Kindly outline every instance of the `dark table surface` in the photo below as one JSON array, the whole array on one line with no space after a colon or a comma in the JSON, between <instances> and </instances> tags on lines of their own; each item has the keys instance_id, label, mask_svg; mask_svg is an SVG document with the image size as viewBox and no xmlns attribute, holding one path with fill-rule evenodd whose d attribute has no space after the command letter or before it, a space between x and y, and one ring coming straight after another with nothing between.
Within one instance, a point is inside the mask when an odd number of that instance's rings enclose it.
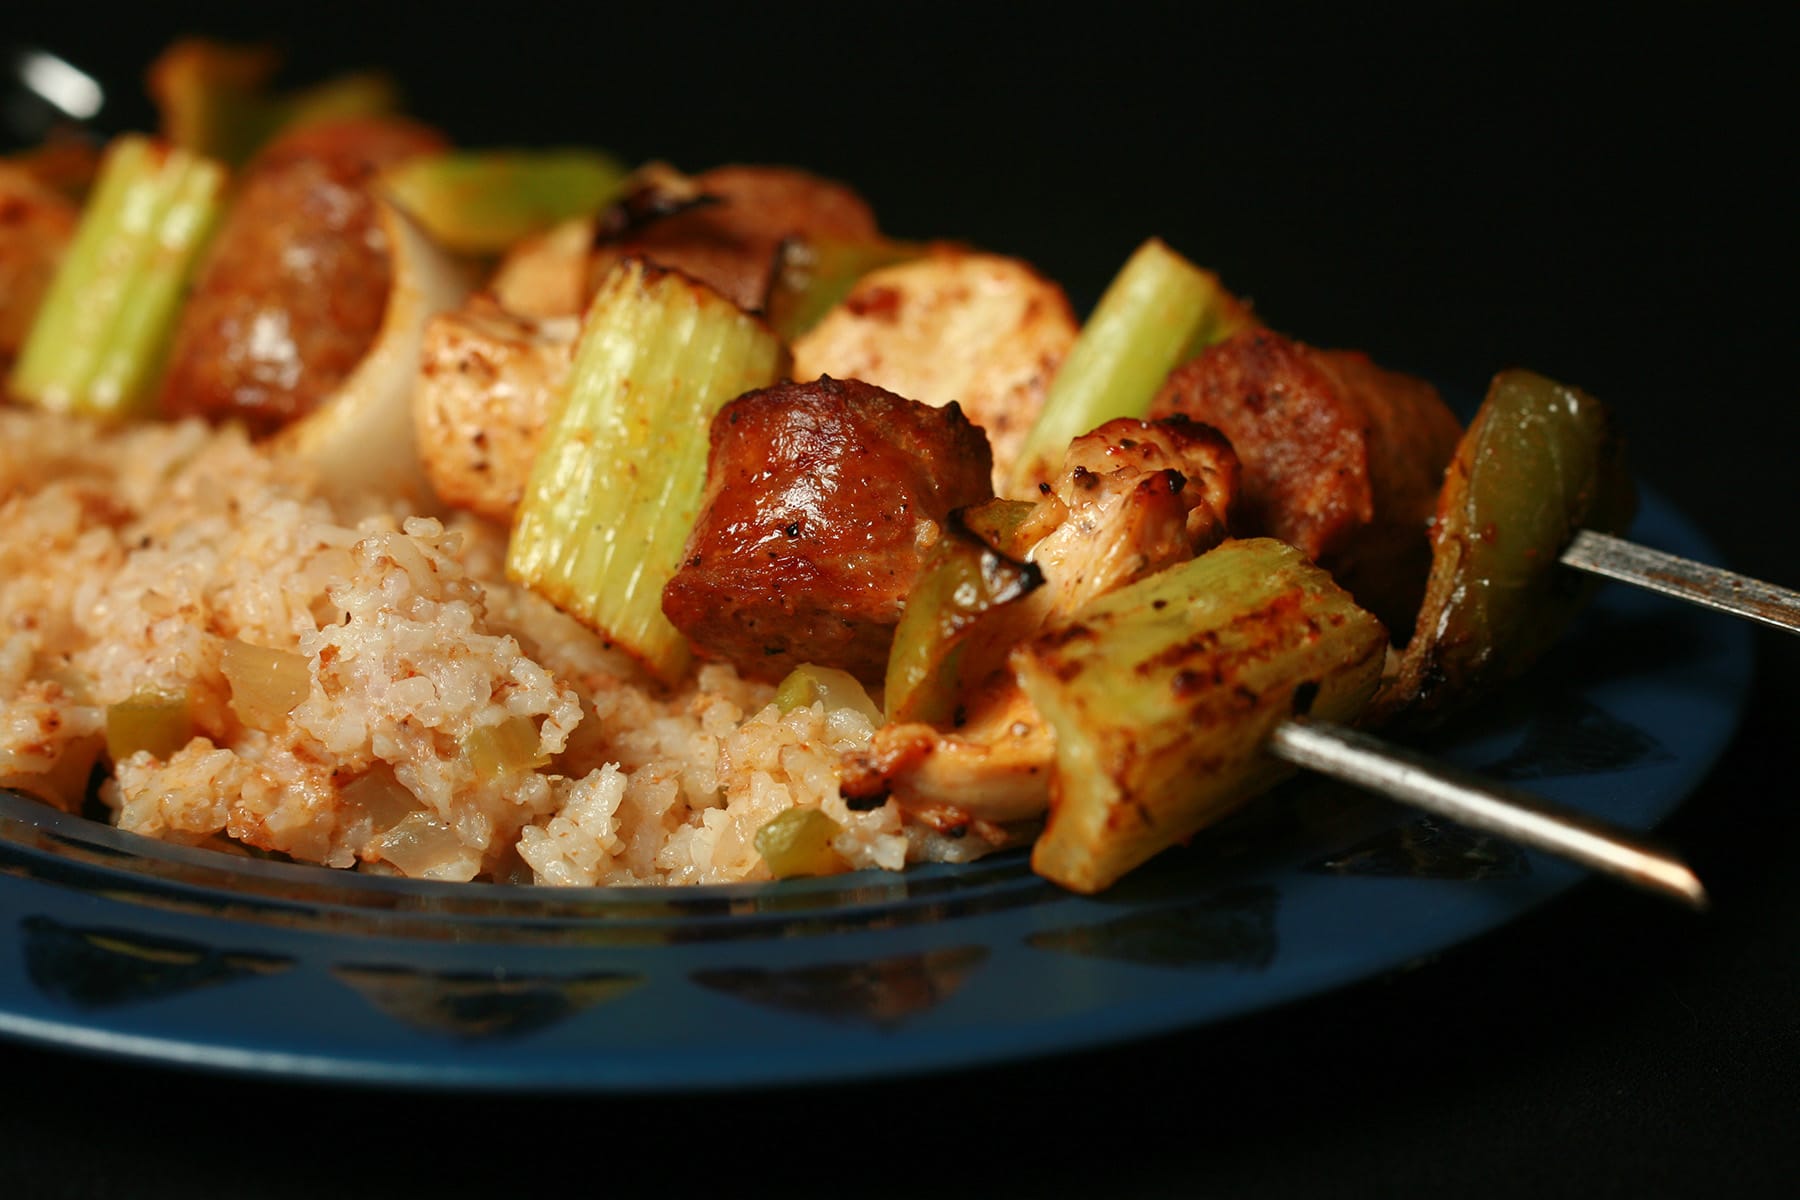
<instances>
[{"instance_id":1,"label":"dark table surface","mask_svg":"<svg viewBox=\"0 0 1800 1200\"><path fill-rule=\"evenodd\" d=\"M468 142L586 141L696 167L728 159L794 161L857 184L895 234L960 238L1033 259L1087 306L1138 239L1155 232L1253 298L1270 322L1315 344L1357 347L1472 396L1499 367L1526 364L1600 394L1625 423L1639 474L1705 528L1731 567L1800 585L1793 536L1795 413L1791 155L1796 90L1774 26L1746 16L1590 22L1475 7L1403 21L1121 6L1060 26L1044 12L898 9L880 18L782 6L745 14L624 12L584 17L512 6L467 19L318 9L269 17L215 6L195 12L144 11L114 24L45 10L14 31L128 81L168 36L186 27L286 40L299 74L370 61L396 63L418 110ZM1724 759L1662 831L1693 862L1717 901L1704 917L1598 881L1419 969L1246 1019L1105 1051L893 1083L737 1095L591 1099L390 1093L195 1075L0 1043L11 1098L0 1121L0 1193L9 1196L392 1195L447 1188L534 1193L574 1163L586 1188L826 1192L1298 1195L1792 1195L1800 1185L1800 809L1789 758L1800 722L1800 639L1765 633L1746 724Z\"/></svg>"}]
</instances>

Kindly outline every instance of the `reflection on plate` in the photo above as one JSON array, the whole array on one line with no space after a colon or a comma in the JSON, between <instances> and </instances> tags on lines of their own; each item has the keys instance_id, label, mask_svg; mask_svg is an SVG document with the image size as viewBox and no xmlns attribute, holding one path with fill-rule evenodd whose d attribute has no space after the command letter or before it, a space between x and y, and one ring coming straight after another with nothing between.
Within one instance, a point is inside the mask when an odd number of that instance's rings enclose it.
<instances>
[{"instance_id":1,"label":"reflection on plate","mask_svg":"<svg viewBox=\"0 0 1800 1200\"><path fill-rule=\"evenodd\" d=\"M259 1073L459 1087L613 1090L677 1089L871 1077L1006 1060L1202 1024L1367 978L1470 938L1538 904L1581 877L1578 869L1321 782L1298 781L1092 899L1069 896L1033 877L1017 853L969 865L709 889L576 891L444 885L359 876L158 845L0 794L0 1033L111 1054ZM1750 633L1738 622L1611 585L1564 653L1427 748L1454 761L1629 826L1646 828L1675 808L1728 743L1749 683ZM1650 544L1703 559L1717 555L1679 515L1651 497L1633 535Z\"/></svg>"}]
</instances>

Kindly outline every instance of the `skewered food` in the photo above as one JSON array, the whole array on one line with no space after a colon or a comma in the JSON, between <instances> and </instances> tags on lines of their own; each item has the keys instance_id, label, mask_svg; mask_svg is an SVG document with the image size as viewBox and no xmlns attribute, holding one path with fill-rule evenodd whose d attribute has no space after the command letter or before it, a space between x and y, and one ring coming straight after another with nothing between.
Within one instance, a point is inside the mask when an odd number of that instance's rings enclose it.
<instances>
[{"instance_id":1,"label":"skewered food","mask_svg":"<svg viewBox=\"0 0 1800 1200\"><path fill-rule=\"evenodd\" d=\"M1152 415L1182 414L1222 431L1242 462L1244 485L1236 529L1284 540L1327 569L1366 606L1397 628L1404 628L1417 608L1430 556L1425 534L1445 469L1462 429L1429 383L1378 367L1360 353L1316 350L1267 329L1252 329L1210 347L1171 373L1149 408Z\"/></svg>"},{"instance_id":2,"label":"skewered food","mask_svg":"<svg viewBox=\"0 0 1800 1200\"><path fill-rule=\"evenodd\" d=\"M952 397L986 436L994 459L995 488L1003 489L1013 472L1023 440L1041 409L1050 384L1077 335L1078 324L1062 289L1019 260L944 246L913 260L868 272L824 318L794 341L795 375L802 380L826 375L860 380L935 404Z\"/></svg>"},{"instance_id":3,"label":"skewered food","mask_svg":"<svg viewBox=\"0 0 1800 1200\"><path fill-rule=\"evenodd\" d=\"M156 277L180 332L127 339L123 358L169 419L103 426L57 413L17 370L0 432L0 781L79 808L90 766L106 767L97 800L120 825L154 836L415 876L576 884L723 881L960 859L1034 839L1036 867L1072 888L1095 890L1274 782L1283 771L1259 750L1271 724L1301 710L1344 720L1430 716L1515 670L1543 645L1527 632L1554 589L1539 569L1575 522L1617 525L1629 487L1592 401L1531 376L1503 377L1438 490L1460 431L1431 388L1351 353L1316 350L1271 331L1215 278L1152 238L1078 332L1059 287L1022 261L966 247L893 241L850 188L784 167L613 169L601 155L447 154L438 135L389 117L309 124L285 101L235 133L199 119L207 88L254 92L257 62L200 55L176 63L172 127L245 168L207 195L226 215L185 304L176 271ZM1556 431L1548 449L1580 469L1548 475L1526 426L1542 418ZM0 319L55 329L23 288ZM224 162L144 141L139 150L194 158L202 181L224 179Z\"/></svg>"},{"instance_id":4,"label":"skewered food","mask_svg":"<svg viewBox=\"0 0 1800 1200\"><path fill-rule=\"evenodd\" d=\"M163 410L172 415L232 416L265 433L311 411L347 378L367 352L381 323L391 282L388 241L369 185L382 167L443 147L438 135L412 123L389 119L302 126L268 146L244 172L239 190L183 312L161 394Z\"/></svg>"},{"instance_id":5,"label":"skewered food","mask_svg":"<svg viewBox=\"0 0 1800 1200\"><path fill-rule=\"evenodd\" d=\"M709 655L728 659L747 677L777 680L804 663L839 668L874 684L885 672L892 635L920 570L921 557L939 537L948 512L991 498L991 462L986 441L954 403L942 408L916 403L866 383L822 378L810 383L782 385L741 395L713 417L704 497L677 570L662 592L662 610L691 643Z\"/></svg>"}]
</instances>

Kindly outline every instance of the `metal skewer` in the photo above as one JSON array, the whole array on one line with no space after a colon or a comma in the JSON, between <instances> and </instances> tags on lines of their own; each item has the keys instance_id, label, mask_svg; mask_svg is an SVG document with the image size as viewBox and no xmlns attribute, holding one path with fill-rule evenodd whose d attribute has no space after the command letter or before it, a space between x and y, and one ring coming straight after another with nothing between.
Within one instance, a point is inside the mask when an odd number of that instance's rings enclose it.
<instances>
[{"instance_id":1,"label":"metal skewer","mask_svg":"<svg viewBox=\"0 0 1800 1200\"><path fill-rule=\"evenodd\" d=\"M1560 559L1564 565L1669 595L1700 605L1754 620L1793 633L1800 634L1800 593L1729 571L1656 550L1606 534L1580 530Z\"/></svg>"},{"instance_id":2,"label":"metal skewer","mask_svg":"<svg viewBox=\"0 0 1800 1200\"><path fill-rule=\"evenodd\" d=\"M1352 729L1298 715L1279 724L1264 747L1273 756L1473 828L1556 854L1703 911L1709 905L1706 891L1694 873L1680 860L1607 823L1524 792L1493 783Z\"/></svg>"}]
</instances>

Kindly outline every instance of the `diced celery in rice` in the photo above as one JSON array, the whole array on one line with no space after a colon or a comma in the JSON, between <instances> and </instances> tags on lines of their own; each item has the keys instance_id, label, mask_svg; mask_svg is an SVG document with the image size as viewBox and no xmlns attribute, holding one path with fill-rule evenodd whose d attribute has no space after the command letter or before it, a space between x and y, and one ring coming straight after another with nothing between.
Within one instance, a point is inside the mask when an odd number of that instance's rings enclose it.
<instances>
[{"instance_id":1,"label":"diced celery in rice","mask_svg":"<svg viewBox=\"0 0 1800 1200\"><path fill-rule=\"evenodd\" d=\"M872 726L882 724L882 714L860 681L846 671L812 664L805 664L792 670L777 688L775 702L782 713L821 702L828 713L843 710L855 711L866 717Z\"/></svg>"},{"instance_id":2,"label":"diced celery in rice","mask_svg":"<svg viewBox=\"0 0 1800 1200\"><path fill-rule=\"evenodd\" d=\"M832 845L832 840L844 830L839 823L817 809L792 808L769 821L757 831L754 841L757 850L776 878L840 873L848 866Z\"/></svg>"},{"instance_id":3,"label":"diced celery in rice","mask_svg":"<svg viewBox=\"0 0 1800 1200\"><path fill-rule=\"evenodd\" d=\"M140 752L147 752L157 759L168 759L187 744L195 734L189 696L146 691L134 695L127 700L108 706L106 713L106 742L108 755L116 762Z\"/></svg>"},{"instance_id":4,"label":"diced celery in rice","mask_svg":"<svg viewBox=\"0 0 1800 1200\"><path fill-rule=\"evenodd\" d=\"M0 541L0 771L8 782L77 806L110 715L117 756L104 797L121 829L196 846L225 839L299 861L442 879L517 878L523 861L533 882L583 886L721 884L769 877L754 834L786 809L817 809L843 827L832 846L850 868L900 869L910 850L898 805L852 812L839 794L835 767L845 752L868 746L876 720L869 707L830 686L783 714L769 685L742 680L727 664L707 663L667 690L651 688L592 632L501 577L505 534L469 521L452 530L424 518L348 525L291 459L265 453L239 430L179 421L96 428L62 414L0 406L0 489L7 491L9 520ZM259 649L305 656L311 687L285 717L256 727L239 716Z\"/></svg>"}]
</instances>

